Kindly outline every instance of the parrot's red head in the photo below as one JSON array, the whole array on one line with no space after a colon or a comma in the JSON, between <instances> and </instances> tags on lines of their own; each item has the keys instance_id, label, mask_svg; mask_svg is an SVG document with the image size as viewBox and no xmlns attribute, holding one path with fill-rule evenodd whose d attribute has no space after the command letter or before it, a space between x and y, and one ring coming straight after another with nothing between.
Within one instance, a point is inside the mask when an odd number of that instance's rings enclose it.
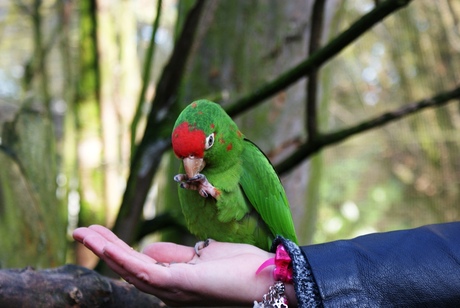
<instances>
[{"instance_id":1,"label":"parrot's red head","mask_svg":"<svg viewBox=\"0 0 460 308\"><path fill-rule=\"evenodd\" d=\"M172 146L175 154L178 158L182 159L189 156L194 156L199 158L203 158L204 154L205 147L206 137L205 133L201 130L197 129L193 126L190 126L188 122L183 122L175 128L172 134Z\"/></svg>"},{"instance_id":2,"label":"parrot's red head","mask_svg":"<svg viewBox=\"0 0 460 308\"><path fill-rule=\"evenodd\" d=\"M185 171L189 178L197 175L205 166L226 168L236 160L243 147L241 143L244 137L233 121L218 104L204 100L199 100L192 103L185 108L179 116L176 122L171 136L173 150L176 156L183 161Z\"/></svg>"}]
</instances>

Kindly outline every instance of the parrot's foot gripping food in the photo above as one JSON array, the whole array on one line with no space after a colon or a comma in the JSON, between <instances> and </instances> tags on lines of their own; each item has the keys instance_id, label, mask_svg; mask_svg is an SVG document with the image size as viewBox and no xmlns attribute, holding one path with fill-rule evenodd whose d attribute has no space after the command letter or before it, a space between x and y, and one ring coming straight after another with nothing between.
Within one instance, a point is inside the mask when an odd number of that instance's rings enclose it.
<instances>
[{"instance_id":1,"label":"parrot's foot gripping food","mask_svg":"<svg viewBox=\"0 0 460 308\"><path fill-rule=\"evenodd\" d=\"M174 180L179 183L180 183L180 187L186 189L197 190L202 197L206 198L210 196L216 199L220 192L208 181L205 175L199 173L192 178L188 178L186 174L179 174L174 177Z\"/></svg>"}]
</instances>

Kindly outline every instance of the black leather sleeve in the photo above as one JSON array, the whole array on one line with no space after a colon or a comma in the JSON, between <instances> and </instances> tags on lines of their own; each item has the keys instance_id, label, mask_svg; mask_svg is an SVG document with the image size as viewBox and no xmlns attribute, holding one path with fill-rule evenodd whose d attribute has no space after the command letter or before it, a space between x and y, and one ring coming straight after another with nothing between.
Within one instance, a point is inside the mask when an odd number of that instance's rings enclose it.
<instances>
[{"instance_id":1,"label":"black leather sleeve","mask_svg":"<svg viewBox=\"0 0 460 308\"><path fill-rule=\"evenodd\" d=\"M301 262L303 266L294 266L294 281L296 292L302 292L303 279L308 276L313 286L308 298L315 297L315 302L326 307L460 307L460 222L422 226L415 229L371 234L352 239L301 247L292 247L288 249L294 264ZM299 306L308 306L303 295L298 293Z\"/></svg>"}]
</instances>

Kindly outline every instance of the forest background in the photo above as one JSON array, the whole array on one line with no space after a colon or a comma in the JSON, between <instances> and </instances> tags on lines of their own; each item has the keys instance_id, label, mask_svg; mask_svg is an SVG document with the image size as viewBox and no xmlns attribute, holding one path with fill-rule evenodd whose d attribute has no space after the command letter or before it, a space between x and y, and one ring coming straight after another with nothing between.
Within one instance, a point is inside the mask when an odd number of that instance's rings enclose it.
<instances>
[{"instance_id":1,"label":"forest background","mask_svg":"<svg viewBox=\"0 0 460 308\"><path fill-rule=\"evenodd\" d=\"M49 268L72 262L92 267L97 263L85 250L77 249L70 236L73 228L97 223L110 227L125 241L137 247L154 240L169 240L186 243L195 242L185 229L177 197L177 183L173 182L179 163L170 150L170 134L175 119L184 106L196 99L205 98L221 103L236 121L245 135L261 147L275 165L288 195L300 243L307 244L353 237L366 233L410 228L425 224L460 220L460 137L459 79L460 65L460 2L451 0L429 1L374 1L238 0L232 1L116 0L108 1L0 0L0 268L24 267Z\"/></svg>"}]
</instances>

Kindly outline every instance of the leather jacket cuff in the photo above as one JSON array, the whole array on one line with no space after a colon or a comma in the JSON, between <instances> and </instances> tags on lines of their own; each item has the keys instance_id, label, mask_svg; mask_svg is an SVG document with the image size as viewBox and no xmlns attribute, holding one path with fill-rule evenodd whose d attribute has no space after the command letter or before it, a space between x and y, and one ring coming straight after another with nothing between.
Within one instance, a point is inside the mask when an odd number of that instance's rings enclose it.
<instances>
[{"instance_id":1,"label":"leather jacket cuff","mask_svg":"<svg viewBox=\"0 0 460 308\"><path fill-rule=\"evenodd\" d=\"M310 265L302 250L293 242L280 236L277 236L272 245L272 252L276 251L277 244L282 244L288 253L292 261L293 277L293 282L299 307L322 307L318 287L313 276Z\"/></svg>"}]
</instances>

